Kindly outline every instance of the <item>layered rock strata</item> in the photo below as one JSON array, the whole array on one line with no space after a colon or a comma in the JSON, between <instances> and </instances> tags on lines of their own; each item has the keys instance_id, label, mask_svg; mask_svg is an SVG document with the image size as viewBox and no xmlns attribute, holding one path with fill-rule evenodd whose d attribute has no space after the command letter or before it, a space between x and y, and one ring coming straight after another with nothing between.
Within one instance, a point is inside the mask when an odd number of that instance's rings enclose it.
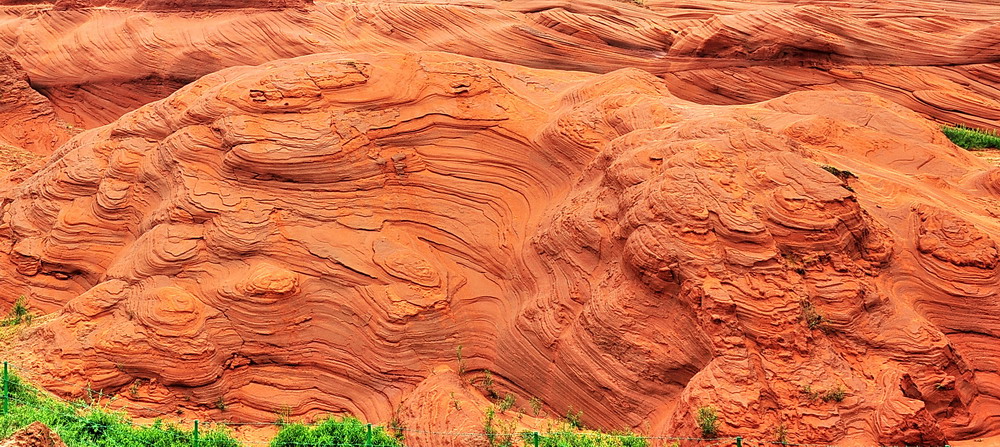
<instances>
[{"instance_id":1,"label":"layered rock strata","mask_svg":"<svg viewBox=\"0 0 1000 447\"><path fill-rule=\"evenodd\" d=\"M869 93L800 92L752 105L701 105L678 98L660 78L635 68L603 74L539 70L442 53L321 54L225 70L203 77L167 97L71 139L3 201L0 231L0 289L53 316L21 333L18 360L49 388L72 397L83 382L159 412L185 408L215 418L270 421L279 413L308 417L328 412L352 413L372 422L400 418L409 426L451 432L450 420L472 425L489 395L515 394L521 407L533 397L548 416L581 410L587 426L674 435L697 434L693 413L705 405L718 409L722 433L769 439L783 425L795 442L931 444L998 433L1000 394L997 364L1000 209L1000 171L949 143L931 122L893 102ZM482 387L488 369L494 385Z\"/></svg>"}]
</instances>

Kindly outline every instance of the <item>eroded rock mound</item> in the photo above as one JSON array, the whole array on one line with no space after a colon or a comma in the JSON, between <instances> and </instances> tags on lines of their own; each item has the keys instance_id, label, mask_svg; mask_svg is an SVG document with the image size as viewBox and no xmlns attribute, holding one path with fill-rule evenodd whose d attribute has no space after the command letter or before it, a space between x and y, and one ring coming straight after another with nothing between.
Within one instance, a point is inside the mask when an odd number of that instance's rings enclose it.
<instances>
[{"instance_id":1,"label":"eroded rock mound","mask_svg":"<svg viewBox=\"0 0 1000 447\"><path fill-rule=\"evenodd\" d=\"M66 445L59 436L48 427L40 422L35 422L16 432L6 439L0 441L0 447L66 447Z\"/></svg>"},{"instance_id":2,"label":"eroded rock mound","mask_svg":"<svg viewBox=\"0 0 1000 447\"><path fill-rule=\"evenodd\" d=\"M651 434L696 434L693 414L701 405L718 408L723 432L768 438L783 424L796 442L933 443L998 433L997 367L1000 209L998 171L950 144L931 123L885 99L866 93L801 92L751 106L704 106L677 99L660 79L636 69L600 75L536 70L440 53L367 55L323 54L216 72L108 125L76 136L4 202L0 238L0 288L58 316L25 331L19 343L32 355L20 361L55 378L42 383L67 395L80 392L59 380L84 383L161 410L187 408L212 413L217 401L227 402L225 418L273 420L275 413L349 412L375 422L401 416L411 426L450 431L448 420L471 424L482 415L450 415L484 400L462 383L492 371L496 388L482 393L535 398L550 415L581 409L588 426L635 429Z\"/></svg>"}]
</instances>

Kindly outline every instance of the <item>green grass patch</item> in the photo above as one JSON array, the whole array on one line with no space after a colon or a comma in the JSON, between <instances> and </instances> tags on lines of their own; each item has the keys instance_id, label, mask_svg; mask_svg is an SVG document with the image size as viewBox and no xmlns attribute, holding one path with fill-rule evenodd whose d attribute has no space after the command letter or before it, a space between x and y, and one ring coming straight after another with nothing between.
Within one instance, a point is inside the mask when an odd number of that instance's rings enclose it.
<instances>
[{"instance_id":1,"label":"green grass patch","mask_svg":"<svg viewBox=\"0 0 1000 447\"><path fill-rule=\"evenodd\" d=\"M82 402L68 403L47 395L12 374L8 380L11 398L9 414L0 415L0 439L6 438L16 431L36 421L42 422L56 432L69 447L187 447L191 445L192 432L162 421L157 421L149 425L135 425L126 414L98 406L88 405ZM239 443L224 430L213 430L200 433L198 445L208 447L239 447Z\"/></svg>"},{"instance_id":2,"label":"green grass patch","mask_svg":"<svg viewBox=\"0 0 1000 447\"><path fill-rule=\"evenodd\" d=\"M626 432L619 432L605 433L597 431L582 432L569 430L559 430L539 434L539 447L648 447L648 441L640 436ZM522 437L525 445L533 447L535 434L531 432L523 432Z\"/></svg>"},{"instance_id":3,"label":"green grass patch","mask_svg":"<svg viewBox=\"0 0 1000 447\"><path fill-rule=\"evenodd\" d=\"M946 126L942 127L942 132L954 143L960 147L969 150L978 150L992 148L1000 148L1000 136L994 131L971 128L961 125L956 126Z\"/></svg>"},{"instance_id":4,"label":"green grass patch","mask_svg":"<svg viewBox=\"0 0 1000 447\"><path fill-rule=\"evenodd\" d=\"M301 424L285 424L269 445L273 447L296 447L304 445L314 446L369 445L373 447L400 447L404 446L399 440L384 431L381 427L370 426L352 417L344 417L340 418L329 418L314 426L309 426ZM367 442L370 430L371 442Z\"/></svg>"}]
</instances>

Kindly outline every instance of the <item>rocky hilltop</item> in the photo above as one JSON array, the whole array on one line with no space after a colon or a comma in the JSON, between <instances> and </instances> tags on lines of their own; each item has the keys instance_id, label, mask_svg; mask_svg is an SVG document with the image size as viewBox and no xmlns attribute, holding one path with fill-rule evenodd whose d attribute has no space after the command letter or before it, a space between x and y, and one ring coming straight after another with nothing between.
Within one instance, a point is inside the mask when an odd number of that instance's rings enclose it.
<instances>
[{"instance_id":1,"label":"rocky hilltop","mask_svg":"<svg viewBox=\"0 0 1000 447\"><path fill-rule=\"evenodd\" d=\"M495 395L513 394L523 407L532 398L548 416L581 410L585 425L655 435L694 435L697 408L717 408L722 433L769 439L783 426L793 442L940 445L951 441L1000 435L1000 169L955 146L940 132L939 123L999 127L1000 7L987 2L928 1L853 7L853 2L712 2L704 8L652 1L643 7L617 2L512 1L263 3L259 9L230 10L227 4L126 2L9 5L0 9L0 44L21 99L10 109L39 121L8 125L0 136L14 148L48 157L5 177L0 211L0 298L9 304L22 294L43 318L8 343L7 355L36 371L43 386L71 397L82 383L158 411L181 409L212 417L253 421L336 412L431 432L481 430L483 409ZM419 433L407 439L414 445L443 445ZM529 415L520 424L543 424Z\"/></svg>"}]
</instances>

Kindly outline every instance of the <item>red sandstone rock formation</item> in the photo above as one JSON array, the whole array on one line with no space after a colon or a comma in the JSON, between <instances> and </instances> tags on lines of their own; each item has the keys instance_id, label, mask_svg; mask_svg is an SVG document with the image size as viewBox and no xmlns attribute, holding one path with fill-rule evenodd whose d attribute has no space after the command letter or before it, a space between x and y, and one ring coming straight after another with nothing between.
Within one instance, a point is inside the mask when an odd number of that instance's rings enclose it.
<instances>
[{"instance_id":1,"label":"red sandstone rock formation","mask_svg":"<svg viewBox=\"0 0 1000 447\"><path fill-rule=\"evenodd\" d=\"M18 431L6 439L0 442L0 447L66 447L66 445L56 433L40 422L35 422Z\"/></svg>"},{"instance_id":2,"label":"red sandstone rock formation","mask_svg":"<svg viewBox=\"0 0 1000 447\"><path fill-rule=\"evenodd\" d=\"M489 392L478 384L487 369L494 373L496 394L514 393L522 409L535 397L548 417L582 409L587 425L659 435L695 435L693 412L709 404L720 411L723 433L768 440L784 424L792 442L926 444L1000 434L1000 303L1000 171L950 144L929 120L998 128L998 7L989 2L925 0L860 8L855 2L706 2L695 7L652 1L643 9L627 3L586 1L440 2L261 2L243 5L267 10L227 11L237 3L156 1L42 2L0 8L0 83L0 152L53 157L0 180L0 301L24 294L34 309L53 314L22 333L16 345L34 379L69 397L85 382L157 411L192 410L214 419L270 420L286 410L299 417L347 411L377 423L396 418L421 431L479 431ZM412 445L441 445L442 438L415 431ZM92 129L65 143L74 132L55 115ZM541 429L546 421L522 416L522 428ZM835 389L846 394L840 403L821 398ZM456 437L450 445L476 445L476 439Z\"/></svg>"},{"instance_id":3,"label":"red sandstone rock formation","mask_svg":"<svg viewBox=\"0 0 1000 447\"><path fill-rule=\"evenodd\" d=\"M312 0L254 0L250 2L243 0L56 0L54 6L56 10L69 10L94 7L128 8L133 9L155 11L191 11L229 9L269 9L300 8L313 4Z\"/></svg>"},{"instance_id":4,"label":"red sandstone rock formation","mask_svg":"<svg viewBox=\"0 0 1000 447\"><path fill-rule=\"evenodd\" d=\"M44 168L10 193L0 227L0 289L56 316L21 333L18 351L43 384L69 396L80 391L59 381L83 382L158 409L189 408L208 412L222 398L228 409L213 416L268 421L285 408L296 416L348 411L375 422L401 417L408 426L452 432L480 422L484 391L465 384L493 370L497 393L539 398L550 416L579 408L588 426L635 429L649 434L696 435L693 411L708 404L720 410L722 433L767 438L783 423L795 442L928 443L995 434L1000 430L997 369L1000 172L946 141L934 125L899 105L868 93L802 92L747 106L700 105L677 98L659 78L634 68L602 75L538 70L439 53L337 55L321 54L216 72L62 146ZM818 398L840 388L846 395L841 403ZM854 173L836 177L823 164Z\"/></svg>"},{"instance_id":5,"label":"red sandstone rock formation","mask_svg":"<svg viewBox=\"0 0 1000 447\"><path fill-rule=\"evenodd\" d=\"M540 0L437 2L324 2L309 6L286 0L239 2L247 6L297 6L290 9L225 11L232 1L119 1L96 3L127 4L149 9L215 9L171 14L116 8L85 8L55 11L47 5L0 8L0 50L8 51L25 66L38 88L55 103L62 117L86 128L109 123L124 113L166 95L198 77L224 68L328 51L361 52L430 50L450 52L539 68L564 69L602 73L628 67L640 68L663 77L678 97L708 104L746 104L801 90L844 90L873 92L943 123L957 123L1000 129L997 76L1000 71L1000 7L993 2L930 0L879 3L835 1L648 2L648 9L613 0Z\"/></svg>"},{"instance_id":6,"label":"red sandstone rock formation","mask_svg":"<svg viewBox=\"0 0 1000 447\"><path fill-rule=\"evenodd\" d=\"M18 62L0 51L0 147L4 152L2 157L4 166L9 158L19 160L30 158L30 154L47 155L64 142L75 132L68 124L57 118L52 106L46 98L31 88L28 77ZM24 155L7 157L8 151Z\"/></svg>"},{"instance_id":7,"label":"red sandstone rock formation","mask_svg":"<svg viewBox=\"0 0 1000 447\"><path fill-rule=\"evenodd\" d=\"M72 10L99 7L112 8L122 8L151 11L195 11L229 9L268 9L301 8L313 4L313 0L256 0L252 1L232 0L0 0L0 5L29 5L52 6L56 10Z\"/></svg>"}]
</instances>

